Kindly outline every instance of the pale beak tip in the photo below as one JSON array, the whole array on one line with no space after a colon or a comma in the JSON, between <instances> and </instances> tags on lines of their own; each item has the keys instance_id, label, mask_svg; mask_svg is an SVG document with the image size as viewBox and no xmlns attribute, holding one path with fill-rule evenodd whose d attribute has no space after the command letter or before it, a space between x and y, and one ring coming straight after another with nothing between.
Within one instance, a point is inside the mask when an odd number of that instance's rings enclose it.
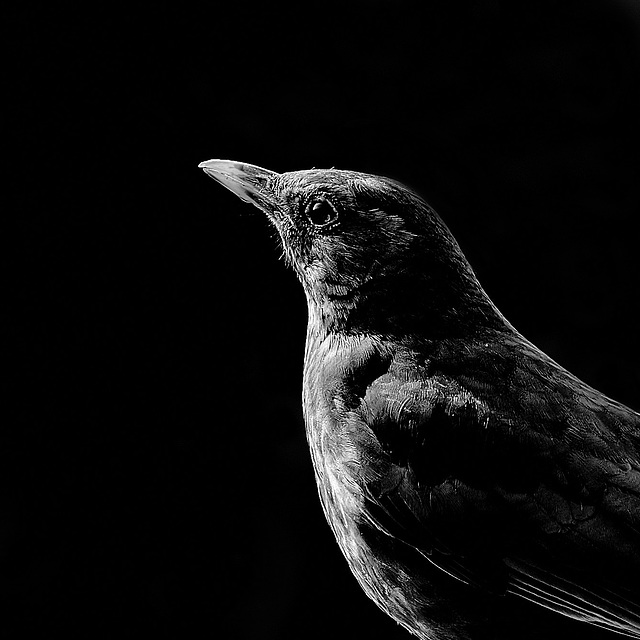
<instances>
[{"instance_id":1,"label":"pale beak tip","mask_svg":"<svg viewBox=\"0 0 640 640\"><path fill-rule=\"evenodd\" d=\"M223 161L219 160L206 160L208 161L199 162L198 167L204 170L211 169L213 165L217 165L222 164Z\"/></svg>"}]
</instances>

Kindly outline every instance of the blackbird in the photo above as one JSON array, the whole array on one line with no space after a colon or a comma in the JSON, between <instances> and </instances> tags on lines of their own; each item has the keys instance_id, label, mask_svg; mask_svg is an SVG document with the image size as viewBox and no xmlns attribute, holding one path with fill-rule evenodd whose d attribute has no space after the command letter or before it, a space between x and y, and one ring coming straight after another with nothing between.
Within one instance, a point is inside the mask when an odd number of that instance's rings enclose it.
<instances>
[{"instance_id":1,"label":"blackbird","mask_svg":"<svg viewBox=\"0 0 640 640\"><path fill-rule=\"evenodd\" d=\"M640 639L640 415L582 382L519 334L489 299L446 225L422 198L392 179L345 170L309 170L279 173L236 161L210 160L198 166L242 199L261 209L278 231L285 257L304 288L309 309L303 376L303 405L307 437L324 514L350 567L365 593L402 626L421 639L542 638L559 631L589 638L619 634Z\"/></svg>"}]
</instances>

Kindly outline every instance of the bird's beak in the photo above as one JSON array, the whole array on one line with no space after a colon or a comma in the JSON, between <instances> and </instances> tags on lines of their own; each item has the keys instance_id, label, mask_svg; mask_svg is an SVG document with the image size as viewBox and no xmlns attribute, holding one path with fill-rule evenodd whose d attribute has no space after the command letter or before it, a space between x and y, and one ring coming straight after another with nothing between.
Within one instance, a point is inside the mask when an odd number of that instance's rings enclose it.
<instances>
[{"instance_id":1,"label":"bird's beak","mask_svg":"<svg viewBox=\"0 0 640 640\"><path fill-rule=\"evenodd\" d=\"M205 173L238 196L242 201L250 203L271 214L275 207L273 191L266 186L270 179L278 175L277 173L254 165L228 160L213 159L203 162L198 165Z\"/></svg>"}]
</instances>

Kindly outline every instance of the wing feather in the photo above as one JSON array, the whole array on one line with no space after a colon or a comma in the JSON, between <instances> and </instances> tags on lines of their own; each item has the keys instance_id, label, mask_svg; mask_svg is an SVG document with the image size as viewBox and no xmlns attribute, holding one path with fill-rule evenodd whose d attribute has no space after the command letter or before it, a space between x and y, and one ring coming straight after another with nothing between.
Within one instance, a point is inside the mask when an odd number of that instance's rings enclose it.
<instances>
[{"instance_id":1,"label":"wing feather","mask_svg":"<svg viewBox=\"0 0 640 640\"><path fill-rule=\"evenodd\" d=\"M357 416L377 438L398 480L382 494L373 482L365 487L370 517L384 531L421 551L435 566L456 579L492 591L510 593L556 612L634 638L640 638L640 415L592 390L532 347L515 361L504 350L491 362L473 360L473 349L453 365L445 359L428 376L411 362L402 372L389 371L368 388Z\"/></svg>"},{"instance_id":2,"label":"wing feather","mask_svg":"<svg viewBox=\"0 0 640 640\"><path fill-rule=\"evenodd\" d=\"M630 600L619 591L615 593L609 592L600 587L596 593L579 584L521 562L515 562L506 558L505 562L512 570L508 591L542 606L576 619L631 637L640 638L640 608L637 603Z\"/></svg>"}]
</instances>

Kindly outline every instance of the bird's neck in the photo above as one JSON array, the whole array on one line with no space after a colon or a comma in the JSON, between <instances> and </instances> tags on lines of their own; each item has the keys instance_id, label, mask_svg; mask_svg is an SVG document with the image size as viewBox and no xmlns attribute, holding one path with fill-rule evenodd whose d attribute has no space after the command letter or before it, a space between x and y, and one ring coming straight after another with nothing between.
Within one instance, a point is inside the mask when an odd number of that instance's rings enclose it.
<instances>
[{"instance_id":1,"label":"bird's neck","mask_svg":"<svg viewBox=\"0 0 640 640\"><path fill-rule=\"evenodd\" d=\"M320 336L330 333L387 335L391 337L402 338L414 334L429 339L453 338L482 333L486 330L510 332L514 330L495 306L470 271L450 278L444 288L438 287L438 281L425 277L421 279L395 274L388 278L378 277L370 284L348 287L341 284L325 284L323 288L307 293L309 313L309 326L314 334Z\"/></svg>"}]
</instances>

